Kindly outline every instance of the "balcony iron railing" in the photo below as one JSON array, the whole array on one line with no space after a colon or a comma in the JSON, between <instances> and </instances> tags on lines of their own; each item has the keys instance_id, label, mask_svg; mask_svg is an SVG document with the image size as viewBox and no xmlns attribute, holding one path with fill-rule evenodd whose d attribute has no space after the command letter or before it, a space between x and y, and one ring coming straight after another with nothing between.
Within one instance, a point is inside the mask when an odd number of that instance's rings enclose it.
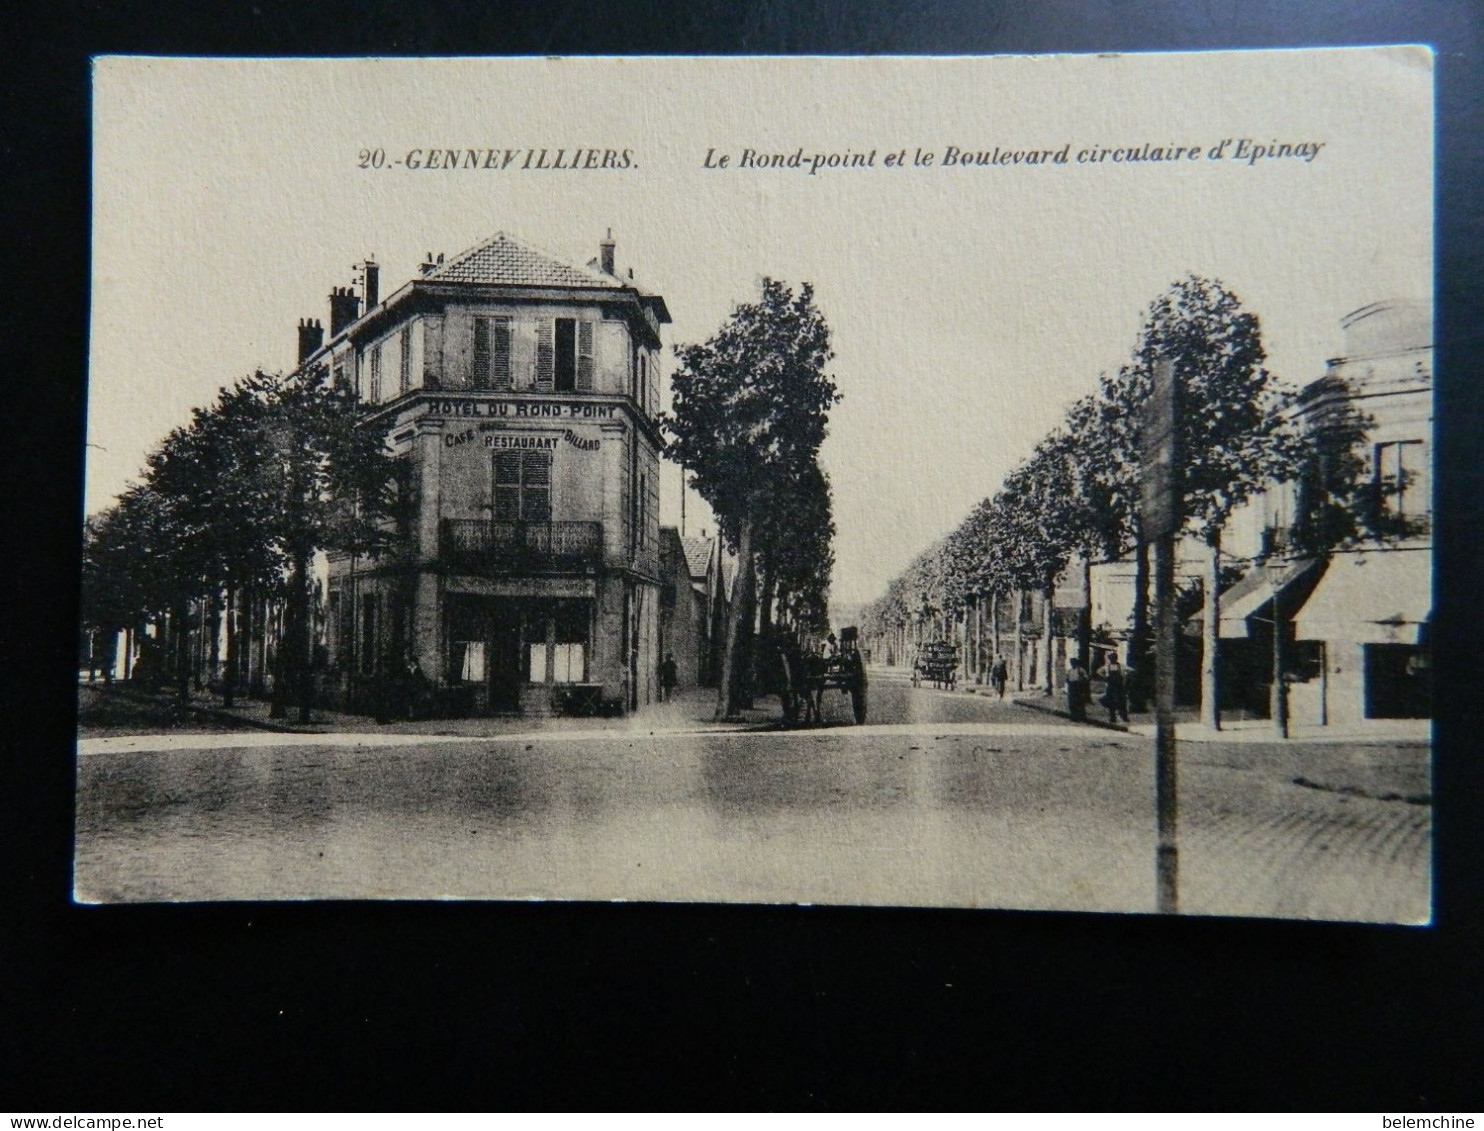
<instances>
[{"instance_id":1,"label":"balcony iron railing","mask_svg":"<svg viewBox=\"0 0 1484 1131\"><path fill-rule=\"evenodd\" d=\"M603 559L602 523L593 522L517 522L480 519L442 519L440 557L455 569L475 573L579 570L600 565Z\"/></svg>"}]
</instances>

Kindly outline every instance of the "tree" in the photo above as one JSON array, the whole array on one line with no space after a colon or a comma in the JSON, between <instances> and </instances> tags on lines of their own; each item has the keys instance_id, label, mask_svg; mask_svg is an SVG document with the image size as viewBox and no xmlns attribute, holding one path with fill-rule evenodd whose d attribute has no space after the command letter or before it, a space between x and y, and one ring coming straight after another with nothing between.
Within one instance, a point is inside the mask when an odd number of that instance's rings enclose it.
<instances>
[{"instance_id":1,"label":"tree","mask_svg":"<svg viewBox=\"0 0 1484 1131\"><path fill-rule=\"evenodd\" d=\"M762 589L760 622L765 634L772 622L775 599L779 621L806 631L821 634L828 631L827 593L834 562L832 544L835 531L828 475L814 463L797 479L780 485L780 491L759 519L757 559L765 580Z\"/></svg>"},{"instance_id":2,"label":"tree","mask_svg":"<svg viewBox=\"0 0 1484 1131\"><path fill-rule=\"evenodd\" d=\"M1206 543L1209 552L1202 673L1202 713L1205 724L1219 730L1217 650L1221 572L1221 533L1232 512L1273 481L1291 478L1298 466L1302 446L1286 424L1283 410L1290 399L1263 365L1265 358L1257 316L1243 309L1237 297L1218 281L1191 275L1175 283L1149 306L1133 360L1121 370L1111 399L1127 412L1141 406L1151 392L1154 364L1163 357L1173 362L1180 403L1178 418L1178 476L1187 528ZM1124 419L1126 439L1137 441L1137 410Z\"/></svg>"},{"instance_id":3,"label":"tree","mask_svg":"<svg viewBox=\"0 0 1484 1131\"><path fill-rule=\"evenodd\" d=\"M816 466L818 450L826 434L829 408L840 400L834 382L824 371L832 355L828 324L814 304L812 287L805 282L796 294L781 282L764 278L759 301L739 305L717 333L704 343L677 346L680 367L672 379L673 408L666 425L673 441L671 456L691 472L691 485L708 501L717 517L720 533L739 555L717 711L719 718L734 715L742 702L744 674L754 614L759 526Z\"/></svg>"},{"instance_id":4,"label":"tree","mask_svg":"<svg viewBox=\"0 0 1484 1131\"><path fill-rule=\"evenodd\" d=\"M309 719L312 700L310 648L310 565L316 551L335 550L373 556L395 544L398 497L396 466L379 431L360 423L353 393L334 386L324 366L283 376L262 377L263 412L257 436L261 490L268 501L266 534L287 565L286 620L275 683L273 713L283 714L290 699L297 702L301 722Z\"/></svg>"}]
</instances>

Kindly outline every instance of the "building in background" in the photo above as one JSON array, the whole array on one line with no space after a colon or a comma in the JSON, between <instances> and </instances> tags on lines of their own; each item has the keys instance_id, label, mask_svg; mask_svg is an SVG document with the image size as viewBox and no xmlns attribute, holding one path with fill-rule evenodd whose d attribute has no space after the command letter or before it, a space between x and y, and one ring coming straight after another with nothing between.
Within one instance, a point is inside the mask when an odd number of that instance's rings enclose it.
<instances>
[{"instance_id":1,"label":"building in background","mask_svg":"<svg viewBox=\"0 0 1484 1131\"><path fill-rule=\"evenodd\" d=\"M1228 540L1234 553L1263 559L1223 596L1221 627L1223 662L1259 706L1271 692L1274 624L1283 635L1280 651L1289 693L1290 718L1296 723L1349 725L1368 719L1429 717L1430 712L1428 625L1432 606L1431 480L1432 444L1432 323L1429 309L1421 303L1390 301L1363 306L1341 320L1345 354L1329 361L1324 374L1301 391L1295 419L1313 436L1341 416L1360 422L1359 462L1364 488L1358 500L1360 525L1373 534L1317 559L1285 553L1307 484L1275 485L1249 514L1244 540Z\"/></svg>"},{"instance_id":2,"label":"building in background","mask_svg":"<svg viewBox=\"0 0 1484 1131\"><path fill-rule=\"evenodd\" d=\"M404 516L399 549L371 558L338 553L329 556L322 702L363 710L414 663L441 712L455 714L639 709L655 700L659 656L660 568L659 505L661 327L671 320L664 300L617 270L611 233L588 265L568 264L503 232L458 255L429 257L418 276L382 300L374 262L364 265L363 295L341 287L332 292L328 341L316 322L300 323L300 364L327 366L337 383L356 391L367 425L383 432L393 455L403 462Z\"/></svg>"}]
</instances>

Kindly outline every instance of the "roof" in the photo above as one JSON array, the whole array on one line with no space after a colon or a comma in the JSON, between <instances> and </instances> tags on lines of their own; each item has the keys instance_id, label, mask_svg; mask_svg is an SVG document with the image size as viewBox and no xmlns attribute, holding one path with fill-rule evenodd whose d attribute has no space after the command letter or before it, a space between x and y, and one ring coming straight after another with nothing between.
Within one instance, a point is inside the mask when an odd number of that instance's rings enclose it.
<instances>
[{"instance_id":1,"label":"roof","mask_svg":"<svg viewBox=\"0 0 1484 1131\"><path fill-rule=\"evenodd\" d=\"M708 572L712 551L712 540L708 538L695 538L685 537L680 540L685 554L689 576L693 578L704 578Z\"/></svg>"},{"instance_id":2,"label":"roof","mask_svg":"<svg viewBox=\"0 0 1484 1131\"><path fill-rule=\"evenodd\" d=\"M1280 613L1285 613L1283 619L1290 619L1311 592L1323 564L1322 559L1298 558L1290 560L1255 564L1240 580L1222 592L1220 600L1220 614L1219 635L1224 638L1243 638L1249 635L1247 622L1249 618L1271 619L1274 593L1280 596ZM1186 623L1199 626L1203 614L1198 612Z\"/></svg>"},{"instance_id":3,"label":"roof","mask_svg":"<svg viewBox=\"0 0 1484 1131\"><path fill-rule=\"evenodd\" d=\"M599 271L567 263L502 231L440 265L424 278L435 281L498 285L518 285L624 289L625 282Z\"/></svg>"}]
</instances>

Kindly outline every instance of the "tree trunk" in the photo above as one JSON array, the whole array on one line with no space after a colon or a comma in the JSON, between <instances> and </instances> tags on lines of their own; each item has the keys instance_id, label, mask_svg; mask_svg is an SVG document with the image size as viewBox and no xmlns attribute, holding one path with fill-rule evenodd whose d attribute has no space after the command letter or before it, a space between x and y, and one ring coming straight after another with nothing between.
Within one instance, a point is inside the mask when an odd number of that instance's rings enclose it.
<instances>
[{"instance_id":1,"label":"tree trunk","mask_svg":"<svg viewBox=\"0 0 1484 1131\"><path fill-rule=\"evenodd\" d=\"M221 663L220 640L222 615L221 602L221 590L213 586L209 599L207 622L207 630L209 634L206 679L208 690L213 680L220 681Z\"/></svg>"},{"instance_id":2,"label":"tree trunk","mask_svg":"<svg viewBox=\"0 0 1484 1131\"><path fill-rule=\"evenodd\" d=\"M1135 555L1134 600L1128 663L1132 673L1128 680L1131 710L1146 711L1154 674L1149 647L1149 620L1150 560L1148 542L1139 541Z\"/></svg>"},{"instance_id":3,"label":"tree trunk","mask_svg":"<svg viewBox=\"0 0 1484 1131\"><path fill-rule=\"evenodd\" d=\"M727 626L727 642L724 654L716 714L717 719L733 718L739 713L743 691L743 679L747 663L746 654L749 632L752 622L752 593L755 582L755 566L752 553L753 521L750 515L743 515L739 531L738 562Z\"/></svg>"},{"instance_id":4,"label":"tree trunk","mask_svg":"<svg viewBox=\"0 0 1484 1131\"><path fill-rule=\"evenodd\" d=\"M225 614L226 653L222 676L223 706L227 708L235 707L235 694L237 675L237 589L230 584L226 589Z\"/></svg>"},{"instance_id":5,"label":"tree trunk","mask_svg":"<svg viewBox=\"0 0 1484 1131\"><path fill-rule=\"evenodd\" d=\"M773 607L777 591L777 587L775 579L771 572L765 572L760 590L758 617L761 635L766 639L771 635L773 628Z\"/></svg>"},{"instance_id":6,"label":"tree trunk","mask_svg":"<svg viewBox=\"0 0 1484 1131\"><path fill-rule=\"evenodd\" d=\"M310 653L311 647L309 592L310 552L301 550L294 563L293 581L288 612L290 624L286 635L293 641L292 654L292 670L295 676L295 696L298 706L298 718L301 723L311 722L313 697L313 673ZM548 646L548 661L554 651Z\"/></svg>"},{"instance_id":7,"label":"tree trunk","mask_svg":"<svg viewBox=\"0 0 1484 1131\"><path fill-rule=\"evenodd\" d=\"M174 642L174 675L179 699L183 703L188 702L190 698L189 682L190 678L188 612L186 603L182 602L176 605L171 615L172 634Z\"/></svg>"},{"instance_id":8,"label":"tree trunk","mask_svg":"<svg viewBox=\"0 0 1484 1131\"><path fill-rule=\"evenodd\" d=\"M1083 605L1078 621L1078 656L1085 673L1091 674L1092 618L1091 587L1092 583L1091 574L1092 566L1090 554L1084 554L1082 564Z\"/></svg>"},{"instance_id":9,"label":"tree trunk","mask_svg":"<svg viewBox=\"0 0 1484 1131\"><path fill-rule=\"evenodd\" d=\"M291 625L285 620L274 658L273 685L271 691L269 717L274 719L287 717L290 698L290 651L288 638L292 631ZM267 636L266 603L264 610L263 638L264 656L266 662Z\"/></svg>"},{"instance_id":10,"label":"tree trunk","mask_svg":"<svg viewBox=\"0 0 1484 1131\"><path fill-rule=\"evenodd\" d=\"M1055 578L1049 578L1045 584L1043 614L1044 670L1047 697L1055 694L1054 676L1055 672L1055 651L1053 643Z\"/></svg>"},{"instance_id":11,"label":"tree trunk","mask_svg":"<svg viewBox=\"0 0 1484 1131\"><path fill-rule=\"evenodd\" d=\"M1221 533L1218 528L1207 540L1208 556L1202 639L1201 690L1201 722L1210 730L1221 730L1219 666L1220 580L1220 557Z\"/></svg>"},{"instance_id":12,"label":"tree trunk","mask_svg":"<svg viewBox=\"0 0 1484 1131\"><path fill-rule=\"evenodd\" d=\"M990 617L992 646L989 661L992 667L999 657L1001 648L999 616L1000 595L998 589L991 592Z\"/></svg>"},{"instance_id":13,"label":"tree trunk","mask_svg":"<svg viewBox=\"0 0 1484 1131\"><path fill-rule=\"evenodd\" d=\"M1013 612L1016 679L1017 691L1025 691L1024 655L1023 613L1024 607L1024 590L1017 588L1014 592L1014 607Z\"/></svg>"}]
</instances>

